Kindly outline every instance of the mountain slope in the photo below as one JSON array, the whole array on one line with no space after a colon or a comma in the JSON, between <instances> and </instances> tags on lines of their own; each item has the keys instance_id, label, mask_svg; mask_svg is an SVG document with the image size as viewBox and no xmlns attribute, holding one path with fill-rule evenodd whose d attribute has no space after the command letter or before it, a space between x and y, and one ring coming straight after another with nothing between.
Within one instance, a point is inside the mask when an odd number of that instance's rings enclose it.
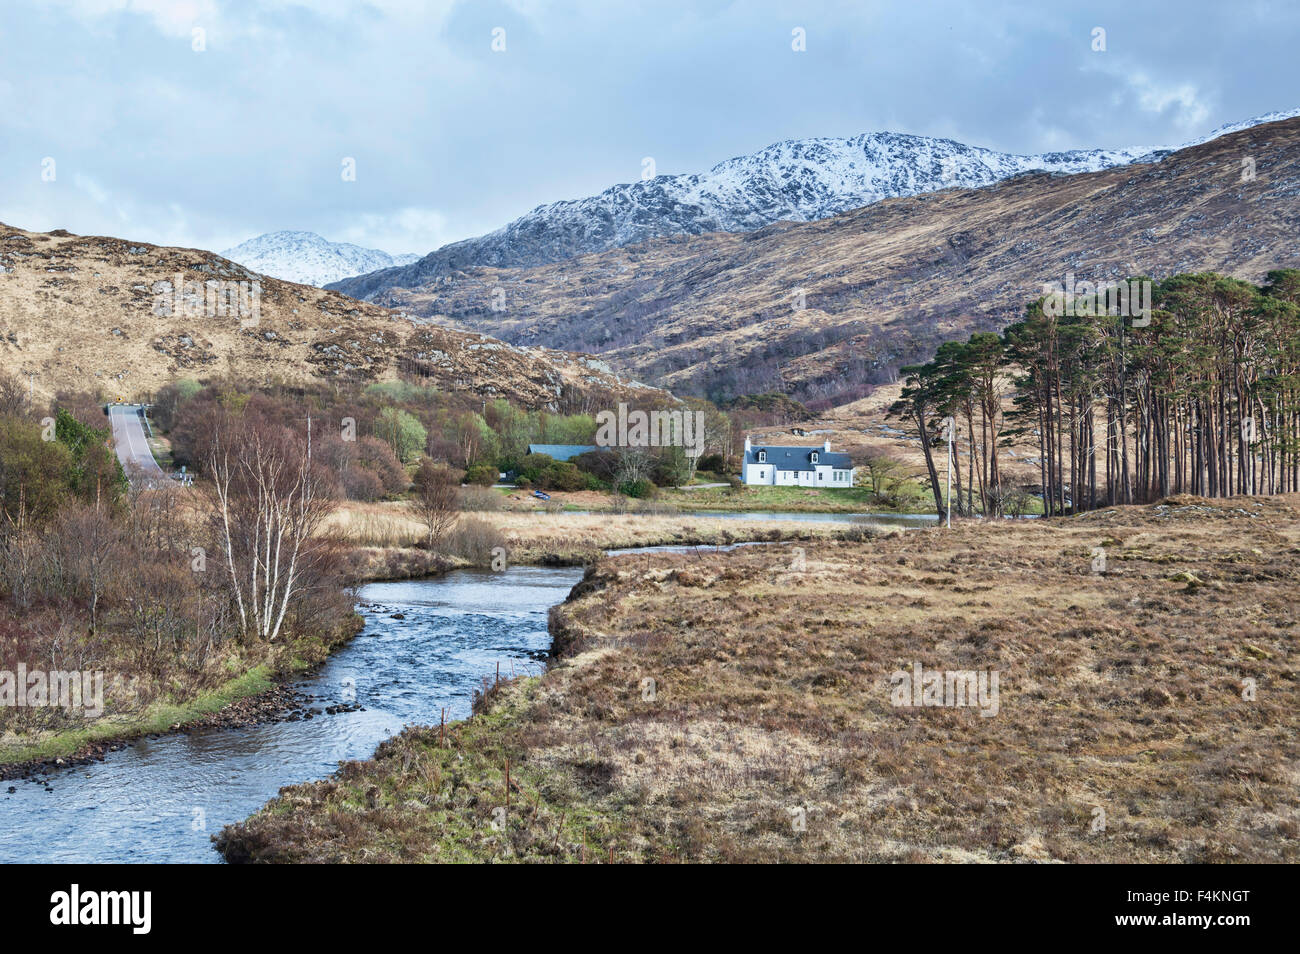
<instances>
[{"instance_id":1,"label":"mountain slope","mask_svg":"<svg viewBox=\"0 0 1300 954\"><path fill-rule=\"evenodd\" d=\"M448 245L411 264L335 282L329 286L363 300L374 300L391 288L415 288L472 266L530 267L665 236L750 231L778 221L813 221L890 198L914 195L950 187L975 188L1031 171L1080 173L1160 158L1171 151L1148 148L1067 151L1032 155L1013 155L942 139L884 132L844 139L824 138L779 142L751 155L726 160L704 174L661 176L642 182L616 185L594 197L545 204L488 235ZM1300 113L1298 109L1224 127L1210 136Z\"/></svg>"},{"instance_id":2,"label":"mountain slope","mask_svg":"<svg viewBox=\"0 0 1300 954\"><path fill-rule=\"evenodd\" d=\"M1027 174L976 190L958 189L888 200L819 221L774 224L753 232L665 238L530 269L474 268L414 290L396 289L382 296L384 303L513 341L601 353L616 367L677 391L728 395L785 389L802 400L847 400L864 384L891 380L900 364L927 358L939 342L1010 323L1048 282L1063 282L1068 271L1092 282L1143 273L1157 278L1184 271L1216 270L1258 282L1269 268L1300 267L1300 118L1237 131L1154 162L1073 175ZM1254 162L1255 178L1242 179L1245 159Z\"/></svg>"},{"instance_id":3,"label":"mountain slope","mask_svg":"<svg viewBox=\"0 0 1300 954\"><path fill-rule=\"evenodd\" d=\"M341 279L416 261L420 257L414 254L392 255L383 251L345 243L334 243L311 231L276 231L255 237L220 253L224 257L255 272L288 281L320 287Z\"/></svg>"},{"instance_id":4,"label":"mountain slope","mask_svg":"<svg viewBox=\"0 0 1300 954\"><path fill-rule=\"evenodd\" d=\"M328 380L357 384L397 377L400 373L421 376L441 389L471 392L484 398L504 396L531 408L567 409L651 394L619 380L599 360L542 349L512 347L479 334L447 330L330 292L265 277L209 252L131 243L116 238L72 235L64 231L34 233L0 224L0 368L30 380L36 392L46 397L60 390L99 390L109 397L141 398L174 377L206 378L227 375L254 382ZM221 315L205 299L209 289L238 287L221 283L241 283L251 303L255 281L260 291L257 308ZM177 283L192 295L179 301L172 292Z\"/></svg>"}]
</instances>

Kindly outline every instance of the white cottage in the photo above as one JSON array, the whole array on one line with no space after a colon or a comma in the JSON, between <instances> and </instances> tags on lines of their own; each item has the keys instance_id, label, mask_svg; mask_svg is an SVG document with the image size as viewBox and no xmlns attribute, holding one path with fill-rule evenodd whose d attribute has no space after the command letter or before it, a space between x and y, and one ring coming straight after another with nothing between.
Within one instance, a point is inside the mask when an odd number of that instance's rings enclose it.
<instances>
[{"instance_id":1,"label":"white cottage","mask_svg":"<svg viewBox=\"0 0 1300 954\"><path fill-rule=\"evenodd\" d=\"M741 479L746 485L765 485L834 488L849 488L854 486L854 469L848 454L831 452L829 439L820 447L763 445L752 445L750 438L746 437Z\"/></svg>"}]
</instances>

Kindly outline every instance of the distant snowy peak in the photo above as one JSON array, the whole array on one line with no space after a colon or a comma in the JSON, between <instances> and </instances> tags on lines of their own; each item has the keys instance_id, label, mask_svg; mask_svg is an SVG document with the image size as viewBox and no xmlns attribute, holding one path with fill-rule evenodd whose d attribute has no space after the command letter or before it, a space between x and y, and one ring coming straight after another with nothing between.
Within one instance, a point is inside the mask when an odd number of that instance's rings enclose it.
<instances>
[{"instance_id":1,"label":"distant snowy peak","mask_svg":"<svg viewBox=\"0 0 1300 954\"><path fill-rule=\"evenodd\" d=\"M1068 173L1091 171L1132 162L1151 151L1147 149L1073 151L1024 156L1006 154L949 140L895 133L871 133L849 139L824 138L779 142L751 155L729 159L701 175L668 176L629 187L649 195L659 190L676 201L708 210L723 231L739 231L757 228L777 220L811 221L886 199L951 187L974 188L1032 170ZM557 211L571 203L557 203L545 208Z\"/></svg>"},{"instance_id":2,"label":"distant snowy peak","mask_svg":"<svg viewBox=\"0 0 1300 954\"><path fill-rule=\"evenodd\" d=\"M1246 120L1225 124L1219 127L1206 136L1183 143L1179 148L1185 148L1204 143L1228 134L1263 124L1294 118L1300 115L1300 108L1287 111L1278 111L1272 112Z\"/></svg>"},{"instance_id":3,"label":"distant snowy peak","mask_svg":"<svg viewBox=\"0 0 1300 954\"><path fill-rule=\"evenodd\" d=\"M664 175L611 187L595 196L544 204L492 233L442 247L409 265L340 281L331 287L358 298L377 301L392 287L418 288L460 270L479 266L522 267L542 265L660 237L722 231L751 231L781 220L812 221L888 199L950 188L977 188L1032 171L1068 174L1095 171L1141 161L1158 161L1175 150L1149 147L1075 150L1028 155L1007 154L946 139L878 131L850 138L818 138L778 142L752 154L729 159L700 174ZM1226 125L1183 148L1259 124L1300 115L1299 109Z\"/></svg>"},{"instance_id":4,"label":"distant snowy peak","mask_svg":"<svg viewBox=\"0 0 1300 954\"><path fill-rule=\"evenodd\" d=\"M313 232L287 230L263 234L220 253L224 257L259 273L288 281L320 287L335 281L385 268L409 264L421 257L415 254L391 255L386 252L345 243L334 243Z\"/></svg>"}]
</instances>

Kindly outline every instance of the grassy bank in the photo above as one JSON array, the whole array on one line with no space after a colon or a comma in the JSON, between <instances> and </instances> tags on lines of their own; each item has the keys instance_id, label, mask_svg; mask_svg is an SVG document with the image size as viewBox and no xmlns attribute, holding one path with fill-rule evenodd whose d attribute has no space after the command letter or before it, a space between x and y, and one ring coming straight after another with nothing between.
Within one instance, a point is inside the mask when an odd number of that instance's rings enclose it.
<instances>
[{"instance_id":1,"label":"grassy bank","mask_svg":"<svg viewBox=\"0 0 1300 954\"><path fill-rule=\"evenodd\" d=\"M0 765L20 764L29 762L74 758L95 744L167 731L218 711L235 702L267 691L273 686L270 670L264 665L258 665L247 672L188 701L155 703L142 713L134 715L116 715L103 718L83 728L51 733L26 742L0 745Z\"/></svg>"},{"instance_id":2,"label":"grassy bank","mask_svg":"<svg viewBox=\"0 0 1300 954\"><path fill-rule=\"evenodd\" d=\"M221 847L230 860L281 861L509 860L1263 862L1300 861L1294 581L1300 569L1300 516L1295 499L1217 502L1181 498L1158 506L1122 508L1066 520L976 524L808 546L801 572L792 548L754 548L721 553L629 555L600 562L551 618L559 661L542 676L495 688L473 720L448 729L411 729L327 780L289 788L251 819L222 833ZM996 714L969 708L895 706L891 676L914 666L1000 673Z\"/></svg>"},{"instance_id":3,"label":"grassy bank","mask_svg":"<svg viewBox=\"0 0 1300 954\"><path fill-rule=\"evenodd\" d=\"M531 511L495 511L464 515L463 522L479 529L465 555L433 554L416 546L424 532L403 502L376 504L348 504L333 517L327 529L351 548L355 579L362 580L396 579L435 575L457 567L491 567L494 546L501 546L506 564L580 565L596 561L607 550L657 546L715 546L744 542L807 541L831 539L854 530L851 526L793 521L746 522L730 518L695 517L670 514L562 513Z\"/></svg>"},{"instance_id":4,"label":"grassy bank","mask_svg":"<svg viewBox=\"0 0 1300 954\"><path fill-rule=\"evenodd\" d=\"M24 769L59 761L73 761L102 752L105 746L153 734L178 730L226 714L230 709L272 693L281 680L320 664L334 649L348 641L360 629L362 618L355 615L346 626L332 634L293 638L273 647L250 648L228 656L224 665L225 671L237 673L205 689L179 688L133 711L108 713L82 726L20 733L7 732L0 736L0 775L20 774ZM260 713L250 710L250 718L268 715L272 706Z\"/></svg>"},{"instance_id":5,"label":"grassy bank","mask_svg":"<svg viewBox=\"0 0 1300 954\"><path fill-rule=\"evenodd\" d=\"M657 501L675 506L679 509L789 512L934 514L933 497L928 489L916 481L904 481L904 489L882 500L868 487L829 489L790 487L745 487L734 491L724 487L710 487L663 491ZM1043 514L1042 499L1027 496L1023 502L1024 514Z\"/></svg>"},{"instance_id":6,"label":"grassy bank","mask_svg":"<svg viewBox=\"0 0 1300 954\"><path fill-rule=\"evenodd\" d=\"M810 512L845 513L877 512L932 513L933 509L927 498L920 498L915 507L898 510L880 504L868 487L826 489L768 486L747 486L736 490L725 487L713 487L663 491L659 499L685 509L741 511Z\"/></svg>"},{"instance_id":7,"label":"grassy bank","mask_svg":"<svg viewBox=\"0 0 1300 954\"><path fill-rule=\"evenodd\" d=\"M318 663L345 638L299 638L279 647L231 649L219 668L226 678L159 689L147 702L102 716L90 724L0 735L0 767L83 757L110 743L184 727L269 691L278 679ZM737 526L737 521L660 516L563 514L503 511L467 517L485 524L504 547L507 564L578 565L593 562L607 549L665 545L724 545L738 542L825 539L844 528L778 522ZM471 557L434 553L413 545L424 533L402 503L392 504L347 504L332 517L327 530L348 544L349 575L355 582L430 577L461 567L490 567L492 558L490 546Z\"/></svg>"}]
</instances>

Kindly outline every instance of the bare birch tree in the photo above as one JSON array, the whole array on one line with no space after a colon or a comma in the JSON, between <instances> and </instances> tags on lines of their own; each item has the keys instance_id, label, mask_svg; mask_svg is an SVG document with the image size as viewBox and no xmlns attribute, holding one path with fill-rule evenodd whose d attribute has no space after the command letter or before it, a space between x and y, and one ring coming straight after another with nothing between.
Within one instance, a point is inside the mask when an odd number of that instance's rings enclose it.
<instances>
[{"instance_id":1,"label":"bare birch tree","mask_svg":"<svg viewBox=\"0 0 1300 954\"><path fill-rule=\"evenodd\" d=\"M280 633L287 610L301 591L310 565L317 557L321 541L313 539L323 519L335 507L329 493L330 480L313 460L309 420L305 439L283 428L255 421L237 420L221 414L209 436L207 463L214 493L217 534L242 629L257 638L273 642Z\"/></svg>"}]
</instances>

